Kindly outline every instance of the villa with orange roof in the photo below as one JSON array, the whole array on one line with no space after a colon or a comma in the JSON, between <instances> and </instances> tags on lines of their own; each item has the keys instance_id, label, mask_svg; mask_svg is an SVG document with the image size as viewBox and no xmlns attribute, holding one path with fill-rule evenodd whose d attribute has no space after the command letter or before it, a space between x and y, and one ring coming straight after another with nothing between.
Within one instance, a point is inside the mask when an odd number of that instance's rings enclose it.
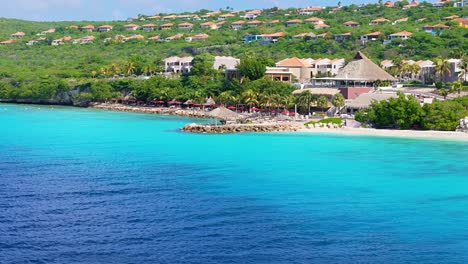
<instances>
[{"instance_id":1,"label":"villa with orange roof","mask_svg":"<svg viewBox=\"0 0 468 264\"><path fill-rule=\"evenodd\" d=\"M345 25L343 26L349 27L356 28L354 27L359 27L360 24L358 22L352 21L348 21L342 24Z\"/></svg>"},{"instance_id":2,"label":"villa with orange roof","mask_svg":"<svg viewBox=\"0 0 468 264\"><path fill-rule=\"evenodd\" d=\"M304 20L306 23L317 24L324 24L325 20L317 17L310 17L312 18L308 18Z\"/></svg>"},{"instance_id":3,"label":"villa with orange roof","mask_svg":"<svg viewBox=\"0 0 468 264\"><path fill-rule=\"evenodd\" d=\"M71 37L67 36L65 37L64 37L57 39L53 40L51 43L52 46L64 45L67 42L71 41L72 39Z\"/></svg>"},{"instance_id":4,"label":"villa with orange roof","mask_svg":"<svg viewBox=\"0 0 468 264\"><path fill-rule=\"evenodd\" d=\"M127 31L136 31L139 27L139 25L133 24L126 24L128 25L124 25L124 29Z\"/></svg>"},{"instance_id":5,"label":"villa with orange roof","mask_svg":"<svg viewBox=\"0 0 468 264\"><path fill-rule=\"evenodd\" d=\"M0 45L8 45L13 44L17 41L13 39L9 39L11 40L8 40L0 42Z\"/></svg>"},{"instance_id":6,"label":"villa with orange roof","mask_svg":"<svg viewBox=\"0 0 468 264\"><path fill-rule=\"evenodd\" d=\"M278 41L281 37L282 38L286 36L286 33L284 32L279 32L275 33L269 34L264 34L262 35L264 43L265 42L270 42L274 43Z\"/></svg>"},{"instance_id":7,"label":"villa with orange roof","mask_svg":"<svg viewBox=\"0 0 468 264\"><path fill-rule=\"evenodd\" d=\"M204 33L200 34L199 34L189 37L186 38L186 41L190 42L191 41L203 40L209 38L209 35Z\"/></svg>"},{"instance_id":8,"label":"villa with orange roof","mask_svg":"<svg viewBox=\"0 0 468 264\"><path fill-rule=\"evenodd\" d=\"M388 1L386 2L385 2L384 6L387 7L394 7L394 5L392 1Z\"/></svg>"},{"instance_id":9,"label":"villa with orange roof","mask_svg":"<svg viewBox=\"0 0 468 264\"><path fill-rule=\"evenodd\" d=\"M442 18L444 20L454 20L459 18L460 17L456 15L453 15L449 16Z\"/></svg>"},{"instance_id":10,"label":"villa with orange roof","mask_svg":"<svg viewBox=\"0 0 468 264\"><path fill-rule=\"evenodd\" d=\"M390 41L396 39L400 39L407 40L413 33L406 31L403 31L399 32L389 35L389 39Z\"/></svg>"},{"instance_id":11,"label":"villa with orange roof","mask_svg":"<svg viewBox=\"0 0 468 264\"><path fill-rule=\"evenodd\" d=\"M110 25L101 25L103 26L99 26L97 29L98 32L108 32L112 30L114 28Z\"/></svg>"},{"instance_id":12,"label":"villa with orange roof","mask_svg":"<svg viewBox=\"0 0 468 264\"><path fill-rule=\"evenodd\" d=\"M310 15L323 10L321 9L323 8L316 6L311 6L309 7L304 8L300 9L299 10L299 15Z\"/></svg>"},{"instance_id":13,"label":"villa with orange roof","mask_svg":"<svg viewBox=\"0 0 468 264\"><path fill-rule=\"evenodd\" d=\"M258 16L262 14L263 11L258 9L254 10L253 10L246 12L244 18L248 20L252 20L257 18Z\"/></svg>"},{"instance_id":14,"label":"villa with orange roof","mask_svg":"<svg viewBox=\"0 0 468 264\"><path fill-rule=\"evenodd\" d=\"M402 19L398 19L393 22L393 24L396 24L404 22L408 22L408 18L400 18Z\"/></svg>"},{"instance_id":15,"label":"villa with orange roof","mask_svg":"<svg viewBox=\"0 0 468 264\"><path fill-rule=\"evenodd\" d=\"M156 16L151 16L147 18L151 20L155 19L159 19L162 17L158 15L154 15Z\"/></svg>"},{"instance_id":16,"label":"villa with orange roof","mask_svg":"<svg viewBox=\"0 0 468 264\"><path fill-rule=\"evenodd\" d=\"M56 31L56 29L54 28L52 28L41 32L38 34L37 35L41 36L46 35L51 33L55 33Z\"/></svg>"},{"instance_id":17,"label":"villa with orange roof","mask_svg":"<svg viewBox=\"0 0 468 264\"><path fill-rule=\"evenodd\" d=\"M231 28L236 30L239 29L243 28L244 24L245 26L245 21L241 20L231 23Z\"/></svg>"},{"instance_id":18,"label":"villa with orange roof","mask_svg":"<svg viewBox=\"0 0 468 264\"><path fill-rule=\"evenodd\" d=\"M292 26L297 25L303 23L303 21L299 19L293 19L291 20L290 20L286 22L287 26Z\"/></svg>"},{"instance_id":19,"label":"villa with orange roof","mask_svg":"<svg viewBox=\"0 0 468 264\"><path fill-rule=\"evenodd\" d=\"M95 28L93 25L88 25L84 26L80 28L82 30L80 31L87 32L92 32L96 29ZM71 27L72 26L68 27L71 28Z\"/></svg>"},{"instance_id":20,"label":"villa with orange roof","mask_svg":"<svg viewBox=\"0 0 468 264\"><path fill-rule=\"evenodd\" d=\"M10 35L12 36L10 37L15 38L21 38L27 35L25 34L27 33L21 32L17 32Z\"/></svg>"},{"instance_id":21,"label":"villa with orange roof","mask_svg":"<svg viewBox=\"0 0 468 264\"><path fill-rule=\"evenodd\" d=\"M133 35L132 35L128 37L126 37L122 40L125 42L132 40L144 40L145 38L144 36L137 34Z\"/></svg>"},{"instance_id":22,"label":"villa with orange roof","mask_svg":"<svg viewBox=\"0 0 468 264\"><path fill-rule=\"evenodd\" d=\"M165 38L165 41L169 41L181 39L184 35L179 33L173 36L170 36Z\"/></svg>"},{"instance_id":23,"label":"villa with orange roof","mask_svg":"<svg viewBox=\"0 0 468 264\"><path fill-rule=\"evenodd\" d=\"M174 19L178 18L177 17L176 15L167 15L169 16L165 16L161 18L161 21L166 21Z\"/></svg>"},{"instance_id":24,"label":"villa with orange roof","mask_svg":"<svg viewBox=\"0 0 468 264\"><path fill-rule=\"evenodd\" d=\"M383 35L380 31L376 31L376 32L369 33L361 36L360 40L363 42L372 41L377 41L379 37L379 36Z\"/></svg>"},{"instance_id":25,"label":"villa with orange roof","mask_svg":"<svg viewBox=\"0 0 468 264\"><path fill-rule=\"evenodd\" d=\"M371 25L377 25L390 22L388 19L384 18L380 18L373 20L368 24Z\"/></svg>"},{"instance_id":26,"label":"villa with orange roof","mask_svg":"<svg viewBox=\"0 0 468 264\"><path fill-rule=\"evenodd\" d=\"M413 0L410 4L406 5L403 6L403 9L408 9L410 8L419 6L419 3L415 0Z\"/></svg>"},{"instance_id":27,"label":"villa with orange roof","mask_svg":"<svg viewBox=\"0 0 468 264\"><path fill-rule=\"evenodd\" d=\"M78 39L72 40L72 43L75 44L88 44L93 42L95 38L94 36L85 36L87 37L83 37Z\"/></svg>"},{"instance_id":28,"label":"villa with orange roof","mask_svg":"<svg viewBox=\"0 0 468 264\"><path fill-rule=\"evenodd\" d=\"M325 24L316 24L314 27L314 29L325 29L331 27L329 25Z\"/></svg>"},{"instance_id":29,"label":"villa with orange roof","mask_svg":"<svg viewBox=\"0 0 468 264\"><path fill-rule=\"evenodd\" d=\"M253 20L248 22L247 21L247 26L250 27L256 27L261 25L265 22L257 20Z\"/></svg>"},{"instance_id":30,"label":"villa with orange roof","mask_svg":"<svg viewBox=\"0 0 468 264\"><path fill-rule=\"evenodd\" d=\"M428 33L432 33L430 34L436 35L438 31L439 32L445 29L449 29L450 27L446 25L442 24L437 24L433 26L429 25L425 25L422 30Z\"/></svg>"},{"instance_id":31,"label":"villa with orange roof","mask_svg":"<svg viewBox=\"0 0 468 264\"><path fill-rule=\"evenodd\" d=\"M334 75L338 73L338 70L344 66L345 60L343 59L337 59L331 60L327 58L319 59L314 60L310 58L300 59L296 57L285 59L276 63L274 68L270 68L270 73L289 72L301 83L309 82L308 81L315 76L327 74ZM275 77L272 73L270 77Z\"/></svg>"},{"instance_id":32,"label":"villa with orange roof","mask_svg":"<svg viewBox=\"0 0 468 264\"><path fill-rule=\"evenodd\" d=\"M457 23L459 23L457 24L461 27L468 28L468 18L458 18L453 20Z\"/></svg>"},{"instance_id":33,"label":"villa with orange roof","mask_svg":"<svg viewBox=\"0 0 468 264\"><path fill-rule=\"evenodd\" d=\"M158 35L150 37L149 36L148 40L155 41L159 41L160 40L160 36Z\"/></svg>"},{"instance_id":34,"label":"villa with orange roof","mask_svg":"<svg viewBox=\"0 0 468 264\"><path fill-rule=\"evenodd\" d=\"M180 29L192 29L194 25L194 24L186 22L179 24L178 27Z\"/></svg>"},{"instance_id":35,"label":"villa with orange roof","mask_svg":"<svg viewBox=\"0 0 468 264\"><path fill-rule=\"evenodd\" d=\"M346 32L348 33L336 34L334 36L334 40L338 42L341 42L350 40L351 36L351 33L350 32Z\"/></svg>"},{"instance_id":36,"label":"villa with orange roof","mask_svg":"<svg viewBox=\"0 0 468 264\"><path fill-rule=\"evenodd\" d=\"M165 24L160 25L160 29L162 30L166 30L173 29L171 28L175 25L171 23L167 23Z\"/></svg>"},{"instance_id":37,"label":"villa with orange roof","mask_svg":"<svg viewBox=\"0 0 468 264\"><path fill-rule=\"evenodd\" d=\"M217 24L215 22L209 21L210 22L205 22L200 24L200 27L206 29L218 29Z\"/></svg>"},{"instance_id":38,"label":"villa with orange roof","mask_svg":"<svg viewBox=\"0 0 468 264\"><path fill-rule=\"evenodd\" d=\"M156 25L152 23L148 23L150 24L146 24L142 26L142 30L145 31L153 31L155 29Z\"/></svg>"},{"instance_id":39,"label":"villa with orange roof","mask_svg":"<svg viewBox=\"0 0 468 264\"><path fill-rule=\"evenodd\" d=\"M232 17L235 17L235 15L230 13L226 14L223 14L218 17L218 20L223 21Z\"/></svg>"}]
</instances>

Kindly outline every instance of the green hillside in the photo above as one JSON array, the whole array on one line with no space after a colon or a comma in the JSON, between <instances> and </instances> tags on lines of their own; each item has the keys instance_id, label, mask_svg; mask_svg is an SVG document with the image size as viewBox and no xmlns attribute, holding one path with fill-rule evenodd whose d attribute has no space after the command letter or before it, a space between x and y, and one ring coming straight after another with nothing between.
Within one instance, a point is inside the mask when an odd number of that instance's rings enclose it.
<instances>
[{"instance_id":1,"label":"green hillside","mask_svg":"<svg viewBox=\"0 0 468 264\"><path fill-rule=\"evenodd\" d=\"M10 19L0 19L0 42L10 39L10 35L19 31L26 33L25 37L17 40L12 44L0 46L0 68L1 84L20 90L46 78L65 79L69 84L86 83L92 78L105 79L113 74L110 68L114 68L114 73L125 73L142 74L156 71L160 69L163 58L173 55L190 55L194 56L208 52L213 55L229 55L239 57L252 57L253 55L267 59L271 62L293 56L313 58L341 58L350 59L357 50L361 50L376 62L397 57L416 60L425 59L432 60L439 56L460 58L462 54L468 50L468 28L460 26L457 21L446 18L452 16L465 17L468 10L449 6L437 9L427 2L412 8L403 8L404 2L397 2L394 7L388 8L378 4L362 6L353 5L343 7L334 12L330 7L309 15L300 15L297 9L280 10L275 8L265 10L255 19L265 23L257 27L245 27L234 31L230 26L232 22L242 20L243 13L228 18L220 29L215 30L202 28L200 24L211 21L218 23L220 14L216 14L199 21L189 21L178 18L169 21L143 16L132 22L140 26L150 23L156 24L156 31L125 31L123 26L131 22L125 21L96 22L88 21L50 22L35 22ZM277 42L263 45L257 42L243 43L243 37L249 34L266 34L283 32L287 35ZM53 40L68 36L75 39L91 35L96 38L92 44L73 44L68 41L65 45L55 46L50 45ZM287 21L294 19L304 20L312 17L320 17L330 27L326 29L315 29L313 24L304 22L291 26L287 26ZM69 28L73 25L79 27L90 24L96 27L108 24L114 27L112 31L104 33L93 32L89 33ZM408 31L413 33L408 40L395 40L385 45L381 44L389 35L401 31ZM308 40L303 38L293 39L295 35L310 32L316 34L329 33L324 39ZM365 43L359 42L361 35L377 31L382 33L378 40ZM441 24L451 27L431 34L423 31L423 26ZM184 34L182 39L170 41L149 41L149 37L158 36L162 39L179 33ZM129 36L133 34L142 34L145 40L133 40L123 43L118 35ZM184 38L202 33L210 35L208 39L189 42ZM341 42L334 41L334 34L351 33L350 39ZM387 18L389 22L379 25L368 25L371 21L378 18ZM188 22L195 24L192 29L178 29L177 24ZM361 25L355 28L345 27L343 23L351 20L357 22ZM171 30L160 30L158 26L169 22L175 25ZM27 42L40 37L47 38L32 46L26 46ZM36 34L53 27L57 32L41 36ZM201 17L209 11L201 11L193 14ZM394 23L395 21L408 18L406 22ZM224 9L221 14L231 13Z\"/></svg>"}]
</instances>

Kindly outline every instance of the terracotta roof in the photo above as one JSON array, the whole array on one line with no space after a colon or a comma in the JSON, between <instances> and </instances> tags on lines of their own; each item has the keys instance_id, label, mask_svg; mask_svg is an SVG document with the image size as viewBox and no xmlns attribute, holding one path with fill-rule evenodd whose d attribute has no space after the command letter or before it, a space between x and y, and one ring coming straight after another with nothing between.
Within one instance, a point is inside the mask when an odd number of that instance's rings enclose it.
<instances>
[{"instance_id":1,"label":"terracotta roof","mask_svg":"<svg viewBox=\"0 0 468 264\"><path fill-rule=\"evenodd\" d=\"M7 44L12 44L16 42L15 40L11 39L9 40L8 40L0 42L0 44L6 45Z\"/></svg>"},{"instance_id":2,"label":"terracotta roof","mask_svg":"<svg viewBox=\"0 0 468 264\"><path fill-rule=\"evenodd\" d=\"M286 36L286 33L284 32L278 32L276 33L268 34L264 34L261 36L266 37L282 37Z\"/></svg>"},{"instance_id":3,"label":"terracotta roof","mask_svg":"<svg viewBox=\"0 0 468 264\"><path fill-rule=\"evenodd\" d=\"M194 24L186 22L182 23L181 23L178 25L179 27L184 26L189 26L187 27L192 26L194 25Z\"/></svg>"},{"instance_id":4,"label":"terracotta roof","mask_svg":"<svg viewBox=\"0 0 468 264\"><path fill-rule=\"evenodd\" d=\"M307 22L316 22L323 21L325 20L317 17L312 17L304 20Z\"/></svg>"},{"instance_id":5,"label":"terracotta roof","mask_svg":"<svg viewBox=\"0 0 468 264\"><path fill-rule=\"evenodd\" d=\"M176 15L167 15L169 16L164 16L163 19L173 19L177 17Z\"/></svg>"},{"instance_id":6,"label":"terracotta roof","mask_svg":"<svg viewBox=\"0 0 468 264\"><path fill-rule=\"evenodd\" d=\"M110 25L103 25L98 27L99 28L103 28L107 29L108 28L112 29L113 27Z\"/></svg>"},{"instance_id":7,"label":"terracotta roof","mask_svg":"<svg viewBox=\"0 0 468 264\"><path fill-rule=\"evenodd\" d=\"M130 28L139 27L139 25L133 24L128 24L123 26L126 28Z\"/></svg>"},{"instance_id":8,"label":"terracotta roof","mask_svg":"<svg viewBox=\"0 0 468 264\"><path fill-rule=\"evenodd\" d=\"M257 20L255 20L247 22L248 25L262 24L265 22Z\"/></svg>"},{"instance_id":9,"label":"terracotta roof","mask_svg":"<svg viewBox=\"0 0 468 264\"><path fill-rule=\"evenodd\" d=\"M156 16L151 16L147 18L149 19L157 19L162 17L158 15L154 15Z\"/></svg>"},{"instance_id":10,"label":"terracotta roof","mask_svg":"<svg viewBox=\"0 0 468 264\"><path fill-rule=\"evenodd\" d=\"M348 21L342 24L346 25L359 25L359 23L354 21Z\"/></svg>"},{"instance_id":11,"label":"terracotta roof","mask_svg":"<svg viewBox=\"0 0 468 264\"><path fill-rule=\"evenodd\" d=\"M447 20L451 20L459 18L459 16L455 15L451 15L453 16L444 17L443 19Z\"/></svg>"},{"instance_id":12,"label":"terracotta roof","mask_svg":"<svg viewBox=\"0 0 468 264\"><path fill-rule=\"evenodd\" d=\"M165 23L167 24L162 24L161 27L173 27L173 24L171 23Z\"/></svg>"},{"instance_id":13,"label":"terracotta roof","mask_svg":"<svg viewBox=\"0 0 468 264\"><path fill-rule=\"evenodd\" d=\"M276 24L282 22L279 20L273 20L268 22L270 24Z\"/></svg>"},{"instance_id":14,"label":"terracotta roof","mask_svg":"<svg viewBox=\"0 0 468 264\"><path fill-rule=\"evenodd\" d=\"M287 23L302 23L303 21L299 19L294 19L287 21Z\"/></svg>"},{"instance_id":15,"label":"terracotta roof","mask_svg":"<svg viewBox=\"0 0 468 264\"><path fill-rule=\"evenodd\" d=\"M156 25L151 23L150 24L146 24L141 27L155 27Z\"/></svg>"},{"instance_id":16,"label":"terracotta roof","mask_svg":"<svg viewBox=\"0 0 468 264\"><path fill-rule=\"evenodd\" d=\"M400 31L402 32L398 32L390 35L391 36L409 36L413 34L413 33L406 31Z\"/></svg>"},{"instance_id":17,"label":"terracotta roof","mask_svg":"<svg viewBox=\"0 0 468 264\"><path fill-rule=\"evenodd\" d=\"M308 7L300 9L300 11L321 11L322 9L321 7L315 6L312 6Z\"/></svg>"},{"instance_id":18,"label":"terracotta roof","mask_svg":"<svg viewBox=\"0 0 468 264\"><path fill-rule=\"evenodd\" d=\"M13 37L24 37L26 34L23 32L17 32L13 34L10 35Z\"/></svg>"},{"instance_id":19,"label":"terracotta roof","mask_svg":"<svg viewBox=\"0 0 468 264\"><path fill-rule=\"evenodd\" d=\"M199 34L192 36L192 39L196 39L194 40L201 39L205 39L209 38L209 35L207 34L201 33L203 34Z\"/></svg>"},{"instance_id":20,"label":"terracotta roof","mask_svg":"<svg viewBox=\"0 0 468 264\"><path fill-rule=\"evenodd\" d=\"M152 40L159 40L160 38L160 36L158 35L156 36L150 37L147 39Z\"/></svg>"},{"instance_id":21,"label":"terracotta roof","mask_svg":"<svg viewBox=\"0 0 468 264\"><path fill-rule=\"evenodd\" d=\"M81 27L81 29L94 29L96 28L92 25L88 25Z\"/></svg>"},{"instance_id":22,"label":"terracotta roof","mask_svg":"<svg viewBox=\"0 0 468 264\"><path fill-rule=\"evenodd\" d=\"M402 19L398 19L394 22L407 22L408 20L408 18L400 18Z\"/></svg>"},{"instance_id":23,"label":"terracotta roof","mask_svg":"<svg viewBox=\"0 0 468 264\"><path fill-rule=\"evenodd\" d=\"M292 57L294 58L288 58L278 62L276 65L278 67L306 67L310 66L308 65L302 60L296 57Z\"/></svg>"},{"instance_id":24,"label":"terracotta roof","mask_svg":"<svg viewBox=\"0 0 468 264\"><path fill-rule=\"evenodd\" d=\"M384 5L387 7L393 7L394 6L393 2L389 1L387 1Z\"/></svg>"},{"instance_id":25,"label":"terracotta roof","mask_svg":"<svg viewBox=\"0 0 468 264\"><path fill-rule=\"evenodd\" d=\"M255 10L254 10L246 12L246 14L260 15L262 12L262 10L257 9Z\"/></svg>"},{"instance_id":26,"label":"terracotta roof","mask_svg":"<svg viewBox=\"0 0 468 264\"><path fill-rule=\"evenodd\" d=\"M363 35L366 36L378 36L382 34L380 31L375 31L377 32L373 32Z\"/></svg>"},{"instance_id":27,"label":"terracotta roof","mask_svg":"<svg viewBox=\"0 0 468 264\"><path fill-rule=\"evenodd\" d=\"M240 25L245 24L245 21L241 20L237 21L234 22L230 24L232 25Z\"/></svg>"},{"instance_id":28,"label":"terracotta roof","mask_svg":"<svg viewBox=\"0 0 468 264\"><path fill-rule=\"evenodd\" d=\"M329 28L330 26L326 24L322 23L321 24L317 24L313 27L317 28L321 28L319 27L325 28Z\"/></svg>"},{"instance_id":29,"label":"terracotta roof","mask_svg":"<svg viewBox=\"0 0 468 264\"><path fill-rule=\"evenodd\" d=\"M464 25L467 25L468 23L468 18L458 18L454 20Z\"/></svg>"},{"instance_id":30,"label":"terracotta roof","mask_svg":"<svg viewBox=\"0 0 468 264\"><path fill-rule=\"evenodd\" d=\"M385 18L380 18L370 21L373 23L388 22L389 22L389 20Z\"/></svg>"}]
</instances>

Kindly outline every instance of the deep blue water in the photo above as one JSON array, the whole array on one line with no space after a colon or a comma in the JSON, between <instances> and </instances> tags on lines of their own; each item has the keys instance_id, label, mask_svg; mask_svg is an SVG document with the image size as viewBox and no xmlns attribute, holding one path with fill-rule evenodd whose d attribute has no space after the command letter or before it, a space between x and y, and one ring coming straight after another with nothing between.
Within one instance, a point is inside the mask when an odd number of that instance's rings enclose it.
<instances>
[{"instance_id":1,"label":"deep blue water","mask_svg":"<svg viewBox=\"0 0 468 264\"><path fill-rule=\"evenodd\" d=\"M468 263L468 144L460 142L327 135L269 134L201 135L179 133L177 129L194 120L141 114L124 113L60 107L0 105L0 263Z\"/></svg>"}]
</instances>

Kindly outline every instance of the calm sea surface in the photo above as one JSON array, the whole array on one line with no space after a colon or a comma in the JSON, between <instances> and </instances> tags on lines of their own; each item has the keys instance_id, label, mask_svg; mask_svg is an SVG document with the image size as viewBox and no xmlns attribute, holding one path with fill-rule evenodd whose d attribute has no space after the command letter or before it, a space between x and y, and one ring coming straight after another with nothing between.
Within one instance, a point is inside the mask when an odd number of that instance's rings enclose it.
<instances>
[{"instance_id":1,"label":"calm sea surface","mask_svg":"<svg viewBox=\"0 0 468 264\"><path fill-rule=\"evenodd\" d=\"M468 143L385 138L320 135L263 134L217 135L200 135L179 133L176 129L195 120L141 114L123 113L61 107L0 105L0 263L365 263L468 263Z\"/></svg>"}]
</instances>

